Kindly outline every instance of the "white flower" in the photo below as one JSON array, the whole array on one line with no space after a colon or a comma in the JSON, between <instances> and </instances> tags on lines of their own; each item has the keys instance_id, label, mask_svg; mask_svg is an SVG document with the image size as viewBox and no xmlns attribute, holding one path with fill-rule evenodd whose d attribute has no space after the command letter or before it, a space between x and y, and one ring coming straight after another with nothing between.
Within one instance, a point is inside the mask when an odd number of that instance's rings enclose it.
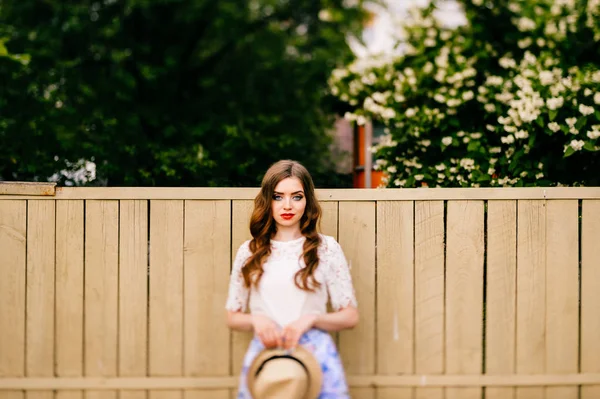
<instances>
[{"instance_id":1,"label":"white flower","mask_svg":"<svg viewBox=\"0 0 600 399\"><path fill-rule=\"evenodd\" d=\"M487 112L492 113L496 111L496 106L492 103L486 103L484 107Z\"/></svg>"},{"instance_id":2,"label":"white flower","mask_svg":"<svg viewBox=\"0 0 600 399\"><path fill-rule=\"evenodd\" d=\"M436 40L433 38L429 37L425 39L424 42L423 42L426 47L434 47L436 44Z\"/></svg>"},{"instance_id":3,"label":"white flower","mask_svg":"<svg viewBox=\"0 0 600 399\"><path fill-rule=\"evenodd\" d=\"M501 142L504 144L510 144L514 143L515 140L513 135L509 135L507 136L501 137Z\"/></svg>"},{"instance_id":4,"label":"white flower","mask_svg":"<svg viewBox=\"0 0 600 399\"><path fill-rule=\"evenodd\" d=\"M469 171L474 169L474 165L475 161L473 159L465 158L466 159L461 159L460 164L461 167Z\"/></svg>"},{"instance_id":5,"label":"white flower","mask_svg":"<svg viewBox=\"0 0 600 399\"><path fill-rule=\"evenodd\" d=\"M489 76L487 79L485 84L488 85L494 86L498 86L502 85L503 81L503 79L499 76Z\"/></svg>"},{"instance_id":6,"label":"white flower","mask_svg":"<svg viewBox=\"0 0 600 399\"><path fill-rule=\"evenodd\" d=\"M584 96L588 97L589 96L594 92L591 89L587 88L585 88L584 92Z\"/></svg>"},{"instance_id":7,"label":"white flower","mask_svg":"<svg viewBox=\"0 0 600 399\"><path fill-rule=\"evenodd\" d=\"M577 118L573 117L569 118L564 119L569 127L573 127L577 121Z\"/></svg>"},{"instance_id":8,"label":"white flower","mask_svg":"<svg viewBox=\"0 0 600 399\"><path fill-rule=\"evenodd\" d=\"M474 98L474 93L471 91L466 91L468 92L464 92L462 95L463 100L468 101Z\"/></svg>"},{"instance_id":9,"label":"white flower","mask_svg":"<svg viewBox=\"0 0 600 399\"><path fill-rule=\"evenodd\" d=\"M580 151L583 147L585 143L583 140L572 140L569 145L572 149L576 151Z\"/></svg>"},{"instance_id":10,"label":"white flower","mask_svg":"<svg viewBox=\"0 0 600 399\"><path fill-rule=\"evenodd\" d=\"M384 94L380 92L374 92L371 97L373 98L373 100L379 103L385 103L387 99L387 96Z\"/></svg>"},{"instance_id":11,"label":"white flower","mask_svg":"<svg viewBox=\"0 0 600 399\"><path fill-rule=\"evenodd\" d=\"M501 147L491 147L489 150L489 152L493 154L498 153L500 153L502 151ZM491 159L490 162L491 164Z\"/></svg>"},{"instance_id":12,"label":"white flower","mask_svg":"<svg viewBox=\"0 0 600 399\"><path fill-rule=\"evenodd\" d=\"M382 112L381 111L381 116L385 119L391 119L395 117L396 116L396 112L391 108L384 108Z\"/></svg>"},{"instance_id":13,"label":"white flower","mask_svg":"<svg viewBox=\"0 0 600 399\"><path fill-rule=\"evenodd\" d=\"M594 95L594 103L598 105L600 105L600 92L596 92Z\"/></svg>"},{"instance_id":14,"label":"white flower","mask_svg":"<svg viewBox=\"0 0 600 399\"><path fill-rule=\"evenodd\" d=\"M594 140L600 137L600 130L598 130L594 129L587 132L587 137L591 139L592 140Z\"/></svg>"},{"instance_id":15,"label":"white flower","mask_svg":"<svg viewBox=\"0 0 600 399\"><path fill-rule=\"evenodd\" d=\"M415 176L415 180L420 181L424 178L424 175L420 174L416 175Z\"/></svg>"},{"instance_id":16,"label":"white flower","mask_svg":"<svg viewBox=\"0 0 600 399\"><path fill-rule=\"evenodd\" d=\"M529 137L529 135L527 131L523 130L519 130L519 131L515 133L515 137L518 139L525 139Z\"/></svg>"},{"instance_id":17,"label":"white flower","mask_svg":"<svg viewBox=\"0 0 600 399\"><path fill-rule=\"evenodd\" d=\"M540 72L539 76L540 82L542 85L547 86L553 83L554 79L554 76L552 72L547 70L545 70Z\"/></svg>"},{"instance_id":18,"label":"white flower","mask_svg":"<svg viewBox=\"0 0 600 399\"><path fill-rule=\"evenodd\" d=\"M437 174L438 180L443 180L445 178L445 174L441 173L439 173Z\"/></svg>"},{"instance_id":19,"label":"white flower","mask_svg":"<svg viewBox=\"0 0 600 399\"><path fill-rule=\"evenodd\" d=\"M446 41L450 39L452 34L451 33L450 31L446 30L442 32L441 31L440 38L445 41Z\"/></svg>"},{"instance_id":20,"label":"white flower","mask_svg":"<svg viewBox=\"0 0 600 399\"><path fill-rule=\"evenodd\" d=\"M594 108L590 106L587 106L583 104L580 104L579 107L579 111L585 116L589 115L594 113Z\"/></svg>"},{"instance_id":21,"label":"white flower","mask_svg":"<svg viewBox=\"0 0 600 399\"><path fill-rule=\"evenodd\" d=\"M326 9L322 9L324 10L320 10L318 14L318 18L323 21L330 21L332 20L332 16L330 11Z\"/></svg>"},{"instance_id":22,"label":"white flower","mask_svg":"<svg viewBox=\"0 0 600 399\"><path fill-rule=\"evenodd\" d=\"M439 164L435 166L436 170L441 171L445 170L446 169L446 165L442 163L443 164Z\"/></svg>"},{"instance_id":23,"label":"white flower","mask_svg":"<svg viewBox=\"0 0 600 399\"><path fill-rule=\"evenodd\" d=\"M471 138L475 139L479 139L483 136L482 135L481 133L472 133L471 136Z\"/></svg>"},{"instance_id":24,"label":"white flower","mask_svg":"<svg viewBox=\"0 0 600 399\"><path fill-rule=\"evenodd\" d=\"M461 101L458 99L453 98L448 100L447 105L450 107L456 107L461 104Z\"/></svg>"},{"instance_id":25,"label":"white flower","mask_svg":"<svg viewBox=\"0 0 600 399\"><path fill-rule=\"evenodd\" d=\"M547 105L550 110L555 110L558 108L562 107L564 103L564 98L562 97L553 97L546 100Z\"/></svg>"},{"instance_id":26,"label":"white flower","mask_svg":"<svg viewBox=\"0 0 600 399\"><path fill-rule=\"evenodd\" d=\"M387 168L387 172L391 174L393 174L397 173L397 169L396 166L392 165Z\"/></svg>"},{"instance_id":27,"label":"white flower","mask_svg":"<svg viewBox=\"0 0 600 399\"><path fill-rule=\"evenodd\" d=\"M442 94L438 93L434 96L435 101L442 103L446 102L445 101L445 97Z\"/></svg>"},{"instance_id":28,"label":"white flower","mask_svg":"<svg viewBox=\"0 0 600 399\"><path fill-rule=\"evenodd\" d=\"M416 109L412 108L408 108L405 113L406 116L410 118L416 115Z\"/></svg>"},{"instance_id":29,"label":"white flower","mask_svg":"<svg viewBox=\"0 0 600 399\"><path fill-rule=\"evenodd\" d=\"M498 122L503 125L505 125L511 122L512 121L511 117L504 117L500 116L499 118L498 116Z\"/></svg>"},{"instance_id":30,"label":"white flower","mask_svg":"<svg viewBox=\"0 0 600 399\"><path fill-rule=\"evenodd\" d=\"M493 125L487 124L486 127L487 130L491 131L495 131L495 127Z\"/></svg>"},{"instance_id":31,"label":"white flower","mask_svg":"<svg viewBox=\"0 0 600 399\"><path fill-rule=\"evenodd\" d=\"M487 172L487 174L492 175L495 173L495 168L490 167Z\"/></svg>"},{"instance_id":32,"label":"white flower","mask_svg":"<svg viewBox=\"0 0 600 399\"><path fill-rule=\"evenodd\" d=\"M529 37L527 37L523 39L518 41L517 43L519 48L523 49L529 47L532 43L532 39Z\"/></svg>"},{"instance_id":33,"label":"white flower","mask_svg":"<svg viewBox=\"0 0 600 399\"><path fill-rule=\"evenodd\" d=\"M452 144L452 137L448 136L442 139L442 144L446 146L448 146Z\"/></svg>"},{"instance_id":34,"label":"white flower","mask_svg":"<svg viewBox=\"0 0 600 399\"><path fill-rule=\"evenodd\" d=\"M519 30L523 32L528 31L534 30L536 26L535 22L529 18L523 17L521 18L520 18L517 25Z\"/></svg>"},{"instance_id":35,"label":"white flower","mask_svg":"<svg viewBox=\"0 0 600 399\"><path fill-rule=\"evenodd\" d=\"M507 57L501 57L499 61L500 66L506 69L511 68L515 68L517 65L515 60L511 58Z\"/></svg>"},{"instance_id":36,"label":"white flower","mask_svg":"<svg viewBox=\"0 0 600 399\"><path fill-rule=\"evenodd\" d=\"M551 131L556 132L559 130L560 130L560 128L559 124L555 122L552 122L548 124L548 127Z\"/></svg>"},{"instance_id":37,"label":"white flower","mask_svg":"<svg viewBox=\"0 0 600 399\"><path fill-rule=\"evenodd\" d=\"M424 65L423 70L427 75L433 71L433 64L430 62L428 62Z\"/></svg>"},{"instance_id":38,"label":"white flower","mask_svg":"<svg viewBox=\"0 0 600 399\"><path fill-rule=\"evenodd\" d=\"M540 179L544 177L544 174L541 172L535 175L536 179Z\"/></svg>"}]
</instances>

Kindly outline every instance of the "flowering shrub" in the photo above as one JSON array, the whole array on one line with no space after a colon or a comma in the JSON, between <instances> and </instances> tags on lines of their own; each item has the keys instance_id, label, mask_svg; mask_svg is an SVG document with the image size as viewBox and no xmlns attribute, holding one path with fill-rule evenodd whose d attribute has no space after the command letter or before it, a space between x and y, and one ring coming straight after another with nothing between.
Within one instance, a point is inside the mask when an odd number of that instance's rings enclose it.
<instances>
[{"instance_id":1,"label":"flowering shrub","mask_svg":"<svg viewBox=\"0 0 600 399\"><path fill-rule=\"evenodd\" d=\"M575 0L493 1L473 0L462 2L468 23L455 29L444 27L436 17L434 4L412 11L410 20L403 27L406 33L405 53L391 62L375 63L362 69L355 65L334 72L330 82L333 94L353 108L345 117L361 126L369 119L385 127L386 137L372 149L376 156L376 167L387 172L383 183L390 187L453 187L560 185L599 185L600 178L600 0L590 0L580 3Z\"/></svg>"}]
</instances>

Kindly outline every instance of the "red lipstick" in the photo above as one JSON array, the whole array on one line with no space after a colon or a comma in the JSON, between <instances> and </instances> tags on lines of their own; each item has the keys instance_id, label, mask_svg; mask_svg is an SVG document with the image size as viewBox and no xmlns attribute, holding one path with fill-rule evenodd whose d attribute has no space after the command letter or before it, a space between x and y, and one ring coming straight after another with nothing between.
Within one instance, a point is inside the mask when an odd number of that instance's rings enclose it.
<instances>
[{"instance_id":1,"label":"red lipstick","mask_svg":"<svg viewBox=\"0 0 600 399\"><path fill-rule=\"evenodd\" d=\"M294 214L286 213L285 214L281 214L281 217L286 220L288 220L294 217Z\"/></svg>"}]
</instances>

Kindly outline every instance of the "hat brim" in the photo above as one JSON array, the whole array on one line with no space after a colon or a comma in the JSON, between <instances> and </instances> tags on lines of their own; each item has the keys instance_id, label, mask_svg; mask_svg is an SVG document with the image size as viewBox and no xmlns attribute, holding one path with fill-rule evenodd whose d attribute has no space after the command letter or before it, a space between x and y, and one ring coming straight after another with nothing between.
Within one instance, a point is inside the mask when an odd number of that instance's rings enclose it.
<instances>
[{"instance_id":1,"label":"hat brim","mask_svg":"<svg viewBox=\"0 0 600 399\"><path fill-rule=\"evenodd\" d=\"M254 388L255 378L262 365L267 361L273 358L286 357L296 358L306 368L308 376L308 386L307 393L304 399L317 399L321 390L323 378L322 371L319 363L313 354L302 346L298 345L294 350L276 349L265 349L258 354L249 366L246 378L248 389L254 398Z\"/></svg>"}]
</instances>

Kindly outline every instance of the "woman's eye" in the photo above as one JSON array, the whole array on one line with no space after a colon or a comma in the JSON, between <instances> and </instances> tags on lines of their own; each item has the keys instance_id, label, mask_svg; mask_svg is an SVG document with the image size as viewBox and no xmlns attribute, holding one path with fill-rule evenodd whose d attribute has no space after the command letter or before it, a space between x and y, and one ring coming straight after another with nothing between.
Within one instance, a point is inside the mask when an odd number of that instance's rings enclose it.
<instances>
[{"instance_id":1,"label":"woman's eye","mask_svg":"<svg viewBox=\"0 0 600 399\"><path fill-rule=\"evenodd\" d=\"M299 196L294 196L293 198L298 201L302 200L303 198L304 197L297 195Z\"/></svg>"},{"instance_id":2,"label":"woman's eye","mask_svg":"<svg viewBox=\"0 0 600 399\"><path fill-rule=\"evenodd\" d=\"M274 194L273 199L278 201L279 200L281 199L281 196L277 195L275 195Z\"/></svg>"}]
</instances>

